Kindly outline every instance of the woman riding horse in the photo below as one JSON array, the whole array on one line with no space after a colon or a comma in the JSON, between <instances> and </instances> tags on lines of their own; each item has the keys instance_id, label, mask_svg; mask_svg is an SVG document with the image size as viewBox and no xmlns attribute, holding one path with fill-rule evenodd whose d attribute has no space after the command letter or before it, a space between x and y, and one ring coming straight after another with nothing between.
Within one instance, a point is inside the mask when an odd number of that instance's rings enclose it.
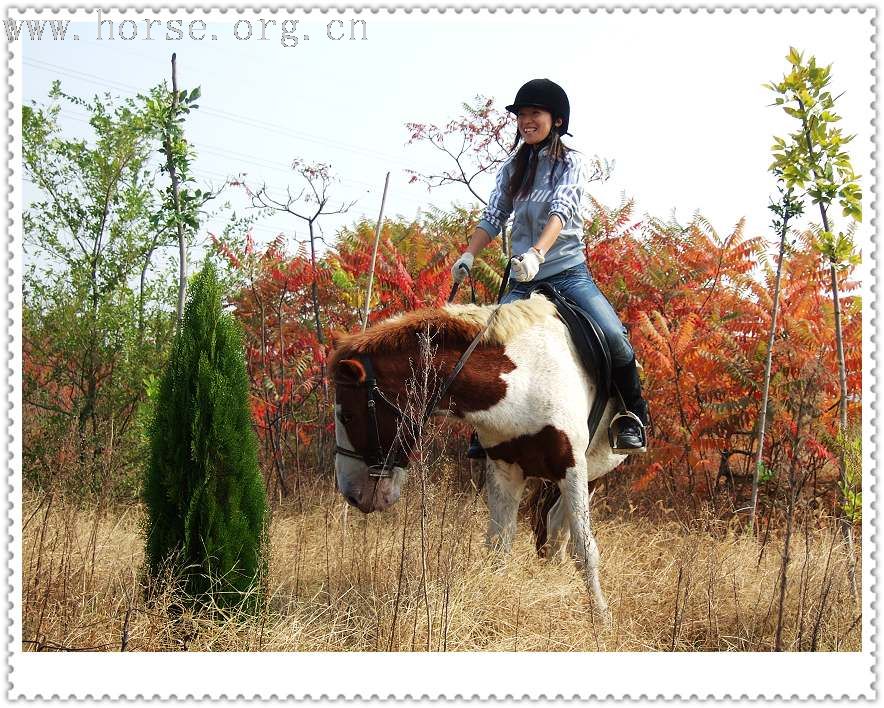
<instances>
[{"instance_id":1,"label":"woman riding horse","mask_svg":"<svg viewBox=\"0 0 884 708\"><path fill-rule=\"evenodd\" d=\"M392 318L338 342L328 364L335 381L336 477L339 491L348 503L367 513L389 509L398 499L407 474L408 457L432 413L454 414L468 422L488 445L489 471L486 484L489 513L486 545L506 554L511 548L517 526L518 511L527 476L551 481L560 494L543 508L547 533L541 543L552 557L571 549L596 608L608 622L610 615L600 582L598 547L592 530L590 489L594 482L621 464L627 453L642 451L647 408L642 396L632 348L617 315L594 284L585 265L580 209L583 173L579 154L563 146L559 136L567 133L569 109L565 91L546 79L525 84L508 110L517 113L519 129L514 149L522 137L526 143L504 163L487 209L471 237L468 251L455 263L454 277L462 279L483 247L491 241L514 210L513 245L521 255L511 262L516 284L506 299L507 307L454 306L421 310ZM613 361L613 379L633 416L615 418L613 400L604 405L605 427L619 432L612 446L604 434L591 434L587 421L598 394L598 384L582 365L567 329L550 299L527 297L544 280L591 313L605 331ZM421 344L423 336L433 339L432 367L448 376L416 414L409 407L408 382L425 353Z\"/></svg>"},{"instance_id":2,"label":"woman riding horse","mask_svg":"<svg viewBox=\"0 0 884 708\"><path fill-rule=\"evenodd\" d=\"M511 237L513 252L522 254L512 259L511 276L518 282L504 298L503 303L528 298L540 282L548 282L590 314L605 333L612 360L612 379L629 411L638 418L624 417L616 432L614 449L618 452L637 453L646 451L643 426L648 424L648 406L642 395L634 352L625 328L611 305L595 284L586 265L583 243L583 219L580 206L585 176L581 154L562 143L561 136L567 135L570 113L569 99L561 87L548 79L534 79L523 85L507 110L517 116L518 127L511 154L497 174L496 183L482 218L471 235L468 248L452 266L453 277L458 284L469 273L475 258L500 232L510 215L514 213ZM468 457L484 458L484 452L474 432Z\"/></svg>"}]
</instances>

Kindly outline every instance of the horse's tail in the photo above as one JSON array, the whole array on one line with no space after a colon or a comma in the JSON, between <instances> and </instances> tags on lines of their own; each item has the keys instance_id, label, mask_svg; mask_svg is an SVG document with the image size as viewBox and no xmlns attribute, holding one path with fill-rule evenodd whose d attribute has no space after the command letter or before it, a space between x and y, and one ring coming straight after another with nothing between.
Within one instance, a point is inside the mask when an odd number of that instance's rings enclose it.
<instances>
[{"instance_id":1,"label":"horse's tail","mask_svg":"<svg viewBox=\"0 0 884 708\"><path fill-rule=\"evenodd\" d=\"M548 516L549 512L562 495L557 484L544 480L538 480L538 483L530 493L526 503L531 515L532 530L534 535L536 551L539 557L546 557L546 545L548 538ZM598 480L593 480L588 483L590 498L590 503Z\"/></svg>"},{"instance_id":2,"label":"horse's tail","mask_svg":"<svg viewBox=\"0 0 884 708\"><path fill-rule=\"evenodd\" d=\"M534 535L535 545L538 556L544 558L548 534L547 522L548 514L561 495L558 485L545 480L539 480L538 484L533 489L528 498L527 505L531 515L532 530Z\"/></svg>"}]
</instances>

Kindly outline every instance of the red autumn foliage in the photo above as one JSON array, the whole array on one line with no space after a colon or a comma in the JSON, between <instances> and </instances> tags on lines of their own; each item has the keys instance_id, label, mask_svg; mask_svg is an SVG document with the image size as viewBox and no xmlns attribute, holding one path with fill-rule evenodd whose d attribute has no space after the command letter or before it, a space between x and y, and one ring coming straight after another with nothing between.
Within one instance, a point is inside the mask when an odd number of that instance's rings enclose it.
<instances>
[{"instance_id":1,"label":"red autumn foliage","mask_svg":"<svg viewBox=\"0 0 884 708\"><path fill-rule=\"evenodd\" d=\"M651 407L653 448L633 489L645 490L658 474L669 491L681 489L704 495L716 489L723 456L742 453L747 469L755 436L772 302L773 270L762 238L744 238L742 221L724 238L699 216L687 227L650 221L641 233L628 221L632 204L625 204L614 214L597 205L587 244L587 257L595 277L631 331ZM800 233L785 261L772 373L770 427L763 458L770 469L792 456L791 441L797 425L800 398L812 387L814 400L800 450L804 465L823 471L833 458L829 447L836 430L838 388L833 317L826 262L816 249L812 232ZM848 295L843 303L850 390L858 393L850 403L857 415L861 385L861 315L859 299ZM839 285L848 294L858 287L845 272Z\"/></svg>"},{"instance_id":2,"label":"red autumn foliage","mask_svg":"<svg viewBox=\"0 0 884 708\"><path fill-rule=\"evenodd\" d=\"M720 484L719 474L733 465L748 472L757 417L770 314L774 265L762 237L746 238L741 221L724 237L698 216L688 226L633 219L630 201L613 210L595 202L586 226L587 258L593 275L629 328L640 363L652 417L650 455L632 459L627 468L635 494L710 496ZM281 489L287 492L292 475L325 459L314 448L330 430L331 420L321 378L325 352L318 344L309 300L313 269L303 248L293 257L283 256L279 238L263 254L254 252L248 237L242 249L218 246L232 268L248 277L234 301L249 340L248 361L253 383L253 412ZM770 433L765 444L764 463L774 471L790 459L800 406L813 399L802 419L801 460L819 473L819 483L833 489L830 476L838 392L832 310L825 262L815 248L812 232L797 235L785 262L771 389ZM459 210L454 215L436 214L414 223L387 221L382 229L375 271L369 324L414 308L442 305L451 288L450 267L478 213ZM374 238L374 226L363 222L339 234L337 250L327 252L316 267L325 333L360 327ZM861 309L849 271L841 278L843 316L853 414L859 408ZM491 246L475 271L479 302L493 302L505 259Z\"/></svg>"},{"instance_id":3,"label":"red autumn foliage","mask_svg":"<svg viewBox=\"0 0 884 708\"><path fill-rule=\"evenodd\" d=\"M315 274L322 302L329 302L335 295L330 269L321 263L314 269L303 243L294 256L285 256L283 236L279 236L262 252L256 252L250 233L242 248L226 244L212 235L213 243L236 275L238 288L230 299L245 334L247 367L252 384L251 408L261 442L264 468L279 486L282 495L290 492L288 467L300 468L304 459L314 454L308 448L316 434L324 429L326 423L322 399L325 350L315 332L311 302L311 287Z\"/></svg>"}]
</instances>

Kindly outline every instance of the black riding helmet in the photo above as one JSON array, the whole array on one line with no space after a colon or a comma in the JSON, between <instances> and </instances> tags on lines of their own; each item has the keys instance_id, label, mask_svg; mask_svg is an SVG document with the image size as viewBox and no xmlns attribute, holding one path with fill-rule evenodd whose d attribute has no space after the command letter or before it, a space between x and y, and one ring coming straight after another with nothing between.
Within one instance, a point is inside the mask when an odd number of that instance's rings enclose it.
<instances>
[{"instance_id":1,"label":"black riding helmet","mask_svg":"<svg viewBox=\"0 0 884 708\"><path fill-rule=\"evenodd\" d=\"M572 135L567 132L569 123L570 107L569 101L566 93L562 87L550 80L545 78L532 80L526 83L518 90L513 104L506 106L506 110L516 115L520 107L531 106L547 109L552 114L554 122L556 118L562 118L562 125L557 128L561 135Z\"/></svg>"}]
</instances>

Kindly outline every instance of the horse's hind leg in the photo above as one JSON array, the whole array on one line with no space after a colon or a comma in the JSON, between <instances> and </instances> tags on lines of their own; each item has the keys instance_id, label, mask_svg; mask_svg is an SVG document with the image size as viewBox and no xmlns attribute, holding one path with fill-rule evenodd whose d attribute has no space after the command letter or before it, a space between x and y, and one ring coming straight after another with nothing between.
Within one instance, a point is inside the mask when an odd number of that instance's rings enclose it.
<instances>
[{"instance_id":1,"label":"horse's hind leg","mask_svg":"<svg viewBox=\"0 0 884 708\"><path fill-rule=\"evenodd\" d=\"M486 470L486 485L490 517L486 540L488 547L506 553L510 552L516 529L518 510L525 484L524 476L512 466L489 460Z\"/></svg>"},{"instance_id":2,"label":"horse's hind leg","mask_svg":"<svg viewBox=\"0 0 884 708\"><path fill-rule=\"evenodd\" d=\"M601 589L599 575L599 552L591 527L590 496L585 465L569 469L561 486L567 509L571 529L573 549L578 565L584 573L584 580L593 598L596 607L606 622L611 621L607 603Z\"/></svg>"}]
</instances>

